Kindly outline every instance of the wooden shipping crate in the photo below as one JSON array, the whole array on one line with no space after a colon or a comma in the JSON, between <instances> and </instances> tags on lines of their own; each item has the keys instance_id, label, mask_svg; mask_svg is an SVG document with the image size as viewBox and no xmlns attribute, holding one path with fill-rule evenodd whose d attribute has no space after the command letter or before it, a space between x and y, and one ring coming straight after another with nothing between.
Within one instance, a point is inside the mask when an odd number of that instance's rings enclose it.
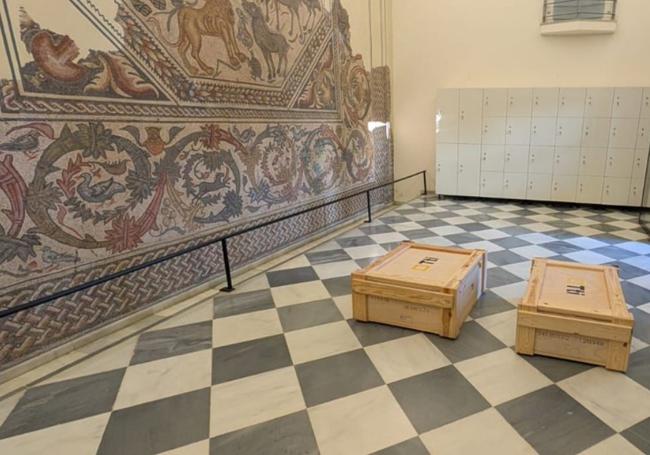
<instances>
[{"instance_id":1,"label":"wooden shipping crate","mask_svg":"<svg viewBox=\"0 0 650 455\"><path fill-rule=\"evenodd\" d=\"M516 351L521 354L538 354L604 366L610 370L627 371L634 319L626 305L621 287L617 269L610 266L587 265L534 258L527 291L518 308L516 343Z\"/></svg>"},{"instance_id":2,"label":"wooden shipping crate","mask_svg":"<svg viewBox=\"0 0 650 455\"><path fill-rule=\"evenodd\" d=\"M363 269L352 273L353 316L356 320L376 322L430 332L449 338L456 338L465 319L483 292L486 280L486 251L441 247L406 242Z\"/></svg>"}]
</instances>

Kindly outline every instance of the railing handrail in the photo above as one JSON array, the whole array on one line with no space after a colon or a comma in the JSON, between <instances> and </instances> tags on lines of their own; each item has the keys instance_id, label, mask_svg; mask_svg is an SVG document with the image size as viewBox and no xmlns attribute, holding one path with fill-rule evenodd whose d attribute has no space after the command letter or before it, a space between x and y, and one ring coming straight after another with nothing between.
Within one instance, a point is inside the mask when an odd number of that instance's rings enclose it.
<instances>
[{"instance_id":1,"label":"railing handrail","mask_svg":"<svg viewBox=\"0 0 650 455\"><path fill-rule=\"evenodd\" d=\"M234 237L298 216L359 196L365 193L367 201L368 221L372 221L370 197L370 192L414 177L419 175L423 175L424 191L425 195L427 191L426 169L398 179L377 185L355 193L351 194L295 212L238 230L226 234L160 257L86 282L30 301L25 303L13 306L0 311L0 319L11 316L17 313L46 304L51 302L122 277L179 257L218 243L222 244L227 287L221 290L228 292L233 291L232 280L228 255L227 240Z\"/></svg>"}]
</instances>

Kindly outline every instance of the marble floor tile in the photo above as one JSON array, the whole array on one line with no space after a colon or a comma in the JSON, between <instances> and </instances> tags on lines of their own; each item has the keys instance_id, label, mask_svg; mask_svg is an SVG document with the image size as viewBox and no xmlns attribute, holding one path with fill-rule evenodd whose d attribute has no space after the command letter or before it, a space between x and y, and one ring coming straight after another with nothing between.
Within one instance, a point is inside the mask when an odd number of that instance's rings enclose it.
<instances>
[{"instance_id":1,"label":"marble floor tile","mask_svg":"<svg viewBox=\"0 0 650 455\"><path fill-rule=\"evenodd\" d=\"M279 308L278 313L284 331L288 332L342 320L344 319L335 303L331 298L319 301L300 304Z\"/></svg>"},{"instance_id":2,"label":"marble floor tile","mask_svg":"<svg viewBox=\"0 0 650 455\"><path fill-rule=\"evenodd\" d=\"M271 271L266 273L269 283L271 287L276 287L317 280L319 279L314 270L311 266L306 266L308 267L295 268L287 270Z\"/></svg>"},{"instance_id":3,"label":"marble floor tile","mask_svg":"<svg viewBox=\"0 0 650 455\"><path fill-rule=\"evenodd\" d=\"M279 271L300 268L310 267L311 263L305 255L299 255L288 260L280 264L272 269L272 271Z\"/></svg>"},{"instance_id":4,"label":"marble floor tile","mask_svg":"<svg viewBox=\"0 0 650 455\"><path fill-rule=\"evenodd\" d=\"M100 443L104 430L109 419L111 413L104 413L95 416L45 428L32 432L0 440L0 453L8 455L83 455L96 453Z\"/></svg>"},{"instance_id":5,"label":"marble floor tile","mask_svg":"<svg viewBox=\"0 0 650 455\"><path fill-rule=\"evenodd\" d=\"M212 351L212 384L217 384L293 365L291 359L286 342L283 334L272 336L217 348Z\"/></svg>"},{"instance_id":6,"label":"marble floor tile","mask_svg":"<svg viewBox=\"0 0 650 455\"><path fill-rule=\"evenodd\" d=\"M409 239L403 234L399 232L389 232L383 233L372 234L368 236L378 244L388 243L395 242L401 242ZM431 234L429 231L429 236Z\"/></svg>"},{"instance_id":7,"label":"marble floor tile","mask_svg":"<svg viewBox=\"0 0 650 455\"><path fill-rule=\"evenodd\" d=\"M528 259L532 259L537 257L544 258L550 257L556 255L555 252L538 245L530 245L511 249L510 251L520 256L524 257Z\"/></svg>"},{"instance_id":8,"label":"marble floor tile","mask_svg":"<svg viewBox=\"0 0 650 455\"><path fill-rule=\"evenodd\" d=\"M347 260L349 261L327 263L313 266L314 269L321 280L345 276L349 279L351 273L360 269L356 262L352 260Z\"/></svg>"},{"instance_id":9,"label":"marble floor tile","mask_svg":"<svg viewBox=\"0 0 650 455\"><path fill-rule=\"evenodd\" d=\"M160 323L155 326L155 330L160 330L174 327L178 327L193 324L209 321L213 320L213 306L211 300L208 300L192 308L182 311L180 314L173 316L167 320Z\"/></svg>"},{"instance_id":10,"label":"marble floor tile","mask_svg":"<svg viewBox=\"0 0 650 455\"><path fill-rule=\"evenodd\" d=\"M609 426L617 431L622 431L649 417L650 417L650 391L626 376L617 372L608 371L602 368L594 368L560 382L558 386Z\"/></svg>"},{"instance_id":11,"label":"marble floor tile","mask_svg":"<svg viewBox=\"0 0 650 455\"><path fill-rule=\"evenodd\" d=\"M510 347L515 345L516 339L516 326L517 312L514 308L509 311L494 314L476 319L477 323L500 341L506 346Z\"/></svg>"},{"instance_id":12,"label":"marble floor tile","mask_svg":"<svg viewBox=\"0 0 650 455\"><path fill-rule=\"evenodd\" d=\"M310 264L313 266L321 264L325 264L333 262L338 262L350 260L351 258L342 248L337 250L326 251L320 252L311 252L306 254Z\"/></svg>"},{"instance_id":13,"label":"marble floor tile","mask_svg":"<svg viewBox=\"0 0 650 455\"><path fill-rule=\"evenodd\" d=\"M361 322L352 319L348 321L348 323L361 344L367 346L417 334L420 332L405 328L370 322Z\"/></svg>"},{"instance_id":14,"label":"marble floor tile","mask_svg":"<svg viewBox=\"0 0 650 455\"><path fill-rule=\"evenodd\" d=\"M422 434L421 438L430 453L445 455L492 453L514 454L527 455L535 452L532 448L508 423L493 407L469 416Z\"/></svg>"},{"instance_id":15,"label":"marble floor tile","mask_svg":"<svg viewBox=\"0 0 650 455\"><path fill-rule=\"evenodd\" d=\"M352 302L351 294L347 294L349 295L344 295L332 298L338 308L344 319L350 319L353 317Z\"/></svg>"},{"instance_id":16,"label":"marble floor tile","mask_svg":"<svg viewBox=\"0 0 650 455\"><path fill-rule=\"evenodd\" d=\"M210 419L210 437L222 435L252 425L264 422L305 409L305 405L294 367L287 367L224 383L213 386L210 399L212 412Z\"/></svg>"},{"instance_id":17,"label":"marble floor tile","mask_svg":"<svg viewBox=\"0 0 650 455\"><path fill-rule=\"evenodd\" d=\"M454 364L455 366L468 381L494 406L517 397L545 387L552 383L549 379L521 358L509 347Z\"/></svg>"},{"instance_id":18,"label":"marble floor tile","mask_svg":"<svg viewBox=\"0 0 650 455\"><path fill-rule=\"evenodd\" d=\"M282 329L276 308L267 310L259 311L229 317L216 319L212 322L213 340L213 347L219 347L282 333Z\"/></svg>"},{"instance_id":19,"label":"marble floor tile","mask_svg":"<svg viewBox=\"0 0 650 455\"><path fill-rule=\"evenodd\" d=\"M321 281L311 281L313 282L302 283L294 285L272 288L271 290L276 307L280 307L330 298L330 295L327 289Z\"/></svg>"},{"instance_id":20,"label":"marble floor tile","mask_svg":"<svg viewBox=\"0 0 650 455\"><path fill-rule=\"evenodd\" d=\"M593 446L580 453L580 455L644 455L641 451L620 435L616 434Z\"/></svg>"},{"instance_id":21,"label":"marble floor tile","mask_svg":"<svg viewBox=\"0 0 650 455\"><path fill-rule=\"evenodd\" d=\"M360 392L383 384L381 377L364 351L360 349L301 364L296 366L296 370L307 406L313 406L345 396Z\"/></svg>"},{"instance_id":22,"label":"marble floor tile","mask_svg":"<svg viewBox=\"0 0 650 455\"><path fill-rule=\"evenodd\" d=\"M208 438L209 434L210 408L210 389L206 388L185 394L147 403L113 412L111 415L98 450L97 455L150 455L186 446Z\"/></svg>"},{"instance_id":23,"label":"marble floor tile","mask_svg":"<svg viewBox=\"0 0 650 455\"><path fill-rule=\"evenodd\" d=\"M388 389L382 386L320 405L308 410L320 452L324 455L368 453L382 449L416 436L416 432Z\"/></svg>"},{"instance_id":24,"label":"marble floor tile","mask_svg":"<svg viewBox=\"0 0 650 455\"><path fill-rule=\"evenodd\" d=\"M351 278L348 274L348 276L339 277L326 279L322 280L323 284L326 288L329 293L332 297L336 297L342 295L351 294Z\"/></svg>"},{"instance_id":25,"label":"marble floor tile","mask_svg":"<svg viewBox=\"0 0 650 455\"><path fill-rule=\"evenodd\" d=\"M210 439L206 439L201 441L166 451L163 452L159 455L210 455Z\"/></svg>"},{"instance_id":26,"label":"marble floor tile","mask_svg":"<svg viewBox=\"0 0 650 455\"><path fill-rule=\"evenodd\" d=\"M257 290L259 291L242 292L230 294L226 293L221 293L214 298L214 318L219 318L231 316L274 308L274 300L270 289Z\"/></svg>"},{"instance_id":27,"label":"marble floor tile","mask_svg":"<svg viewBox=\"0 0 650 455\"><path fill-rule=\"evenodd\" d=\"M298 364L357 349L361 347L361 345L345 320L338 322L330 323L286 333L285 336L294 363Z\"/></svg>"},{"instance_id":28,"label":"marble floor tile","mask_svg":"<svg viewBox=\"0 0 650 455\"><path fill-rule=\"evenodd\" d=\"M201 323L146 332L139 337L131 363L132 364L142 363L211 348L212 338L211 321Z\"/></svg>"},{"instance_id":29,"label":"marble floor tile","mask_svg":"<svg viewBox=\"0 0 650 455\"><path fill-rule=\"evenodd\" d=\"M431 343L422 334L418 334L373 345L364 349L386 383L392 382L439 368L450 364L449 360Z\"/></svg>"},{"instance_id":30,"label":"marble floor tile","mask_svg":"<svg viewBox=\"0 0 650 455\"><path fill-rule=\"evenodd\" d=\"M620 434L627 440L644 453L646 454L650 453L650 418L649 418L627 429Z\"/></svg>"},{"instance_id":31,"label":"marble floor tile","mask_svg":"<svg viewBox=\"0 0 650 455\"><path fill-rule=\"evenodd\" d=\"M512 310L514 308L511 303L489 290L487 290L476 303L470 314L474 320L475 319L494 314Z\"/></svg>"},{"instance_id":32,"label":"marble floor tile","mask_svg":"<svg viewBox=\"0 0 650 455\"><path fill-rule=\"evenodd\" d=\"M506 346L483 328L475 321L468 321L462 326L460 334L458 338L454 340L441 337L434 335L426 335L429 340L449 359L453 362L457 362L498 350Z\"/></svg>"},{"instance_id":33,"label":"marble floor tile","mask_svg":"<svg viewBox=\"0 0 650 455\"><path fill-rule=\"evenodd\" d=\"M451 365L395 382L389 385L392 392L418 433L423 433L488 408L489 404L481 395L458 371L455 367Z\"/></svg>"},{"instance_id":34,"label":"marble floor tile","mask_svg":"<svg viewBox=\"0 0 650 455\"><path fill-rule=\"evenodd\" d=\"M388 252L383 248L381 246L372 244L372 245L361 246L346 248L345 250L349 256L354 259L358 259L372 257L376 257L385 255Z\"/></svg>"},{"instance_id":35,"label":"marble floor tile","mask_svg":"<svg viewBox=\"0 0 650 455\"><path fill-rule=\"evenodd\" d=\"M306 411L302 411L225 434L212 439L210 443L210 455L245 454L287 454L318 455L319 452L309 418Z\"/></svg>"},{"instance_id":36,"label":"marble floor tile","mask_svg":"<svg viewBox=\"0 0 650 455\"><path fill-rule=\"evenodd\" d=\"M429 455L430 453L424 445L419 437L415 437L402 442L384 449L378 451L373 453L373 455Z\"/></svg>"},{"instance_id":37,"label":"marble floor tile","mask_svg":"<svg viewBox=\"0 0 650 455\"><path fill-rule=\"evenodd\" d=\"M185 393L211 386L212 356L210 349L131 366L125 372L113 409L120 409Z\"/></svg>"}]
</instances>

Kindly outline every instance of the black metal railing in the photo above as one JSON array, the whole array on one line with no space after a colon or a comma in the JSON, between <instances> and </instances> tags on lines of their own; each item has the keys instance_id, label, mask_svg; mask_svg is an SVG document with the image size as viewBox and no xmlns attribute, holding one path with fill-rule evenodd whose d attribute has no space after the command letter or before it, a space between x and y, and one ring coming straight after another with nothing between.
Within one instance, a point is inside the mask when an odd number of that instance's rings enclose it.
<instances>
[{"instance_id":1,"label":"black metal railing","mask_svg":"<svg viewBox=\"0 0 650 455\"><path fill-rule=\"evenodd\" d=\"M609 21L613 21L616 16L616 12L617 0L544 0L543 18L542 23L547 24L566 21L584 20Z\"/></svg>"},{"instance_id":2,"label":"black metal railing","mask_svg":"<svg viewBox=\"0 0 650 455\"><path fill-rule=\"evenodd\" d=\"M147 261L111 274L88 281L82 284L47 295L0 311L0 318L8 317L20 312L49 303L53 301L122 277L213 245L221 243L223 255L225 276L227 285L221 291L230 292L234 291L231 268L228 252L228 239L301 215L365 194L366 196L368 222L372 222L371 192L420 175L423 177L424 194L427 194L427 182L426 171L424 170L389 182L383 183L349 195L270 220L244 228L210 240L204 241L195 245L153 260Z\"/></svg>"}]
</instances>

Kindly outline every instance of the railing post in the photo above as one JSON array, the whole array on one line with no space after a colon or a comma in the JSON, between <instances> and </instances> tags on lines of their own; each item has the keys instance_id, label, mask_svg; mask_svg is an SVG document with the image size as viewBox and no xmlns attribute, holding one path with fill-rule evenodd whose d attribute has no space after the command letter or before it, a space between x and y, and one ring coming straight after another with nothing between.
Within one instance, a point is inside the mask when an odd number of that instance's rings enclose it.
<instances>
[{"instance_id":1,"label":"railing post","mask_svg":"<svg viewBox=\"0 0 650 455\"><path fill-rule=\"evenodd\" d=\"M367 212L368 218L367 223L371 223L372 221L371 205L370 194L370 190L369 190L367 191L366 192L367 208Z\"/></svg>"},{"instance_id":2,"label":"railing post","mask_svg":"<svg viewBox=\"0 0 650 455\"><path fill-rule=\"evenodd\" d=\"M235 289L232 284L231 272L228 253L227 245L227 241L225 238L221 240L222 245L223 257L224 261L225 273L227 282L227 286L221 289L221 291L226 292L233 292Z\"/></svg>"},{"instance_id":3,"label":"railing post","mask_svg":"<svg viewBox=\"0 0 650 455\"><path fill-rule=\"evenodd\" d=\"M427 179L426 170L425 170L423 171L422 172L423 178L424 196L426 196L428 192L427 183Z\"/></svg>"}]
</instances>

